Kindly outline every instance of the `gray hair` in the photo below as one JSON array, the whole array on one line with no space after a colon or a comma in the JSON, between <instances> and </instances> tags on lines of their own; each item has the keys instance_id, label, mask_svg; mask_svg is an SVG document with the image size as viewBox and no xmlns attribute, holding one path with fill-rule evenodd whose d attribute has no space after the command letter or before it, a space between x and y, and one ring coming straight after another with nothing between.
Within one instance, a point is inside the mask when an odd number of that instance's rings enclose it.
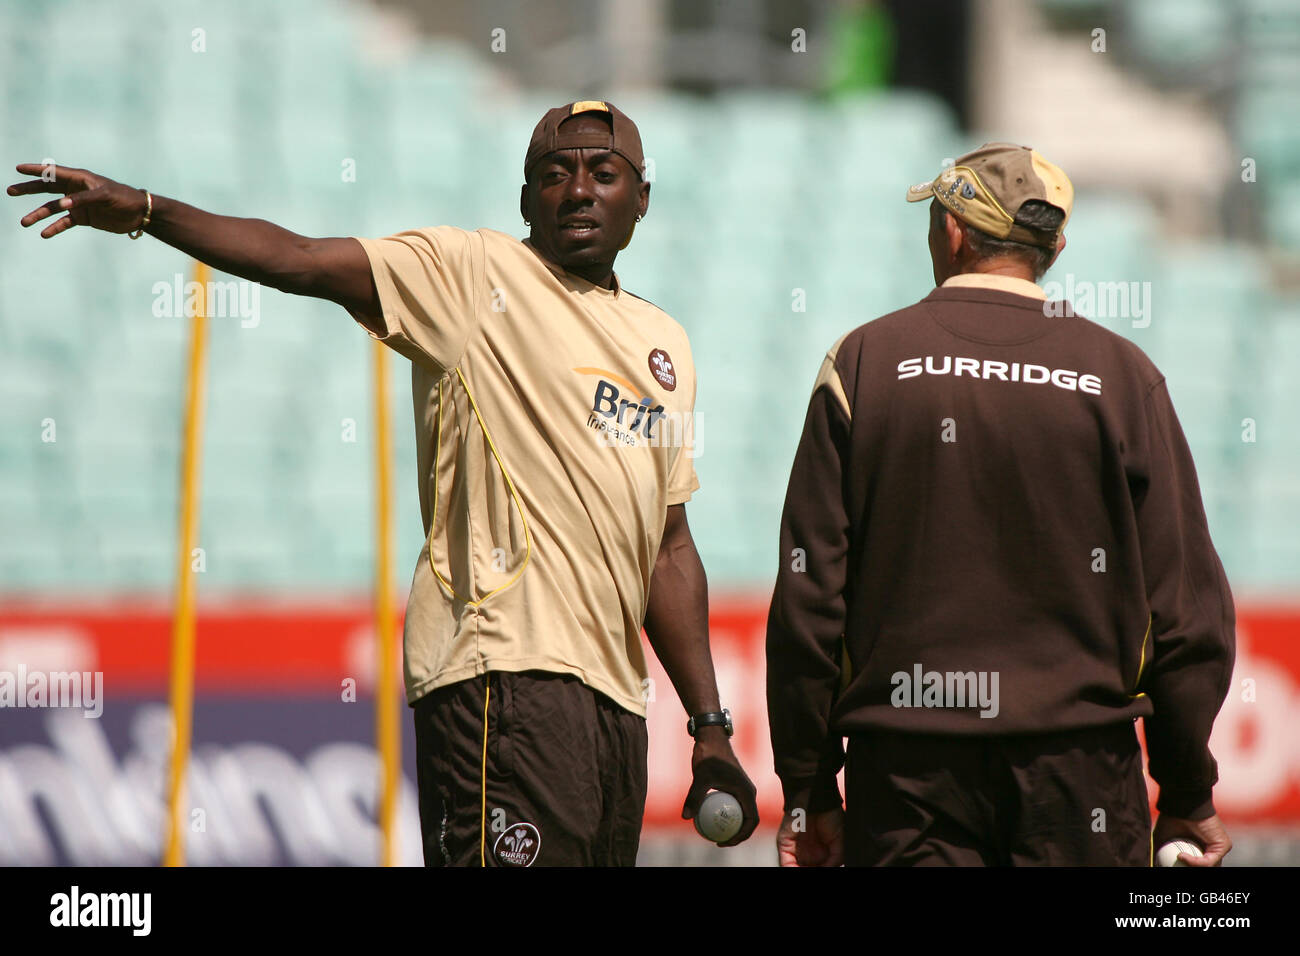
<instances>
[{"instance_id":1,"label":"gray hair","mask_svg":"<svg viewBox=\"0 0 1300 956\"><path fill-rule=\"evenodd\" d=\"M1018 259L1031 267L1036 281L1043 276L1051 263L1055 250L1009 239L1000 239L966 223L968 240L978 262L994 258L1010 257ZM1015 224L1040 234L1045 242L1055 237L1065 217L1063 210L1043 201L1030 199L1024 202L1014 217ZM936 205L944 212L949 211L936 201Z\"/></svg>"}]
</instances>

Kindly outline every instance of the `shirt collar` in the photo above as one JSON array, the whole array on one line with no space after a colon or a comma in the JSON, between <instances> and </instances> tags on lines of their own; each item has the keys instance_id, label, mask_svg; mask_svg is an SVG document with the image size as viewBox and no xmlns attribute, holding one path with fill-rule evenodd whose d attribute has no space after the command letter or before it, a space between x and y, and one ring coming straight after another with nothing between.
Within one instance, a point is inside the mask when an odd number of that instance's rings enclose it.
<instances>
[{"instance_id":1,"label":"shirt collar","mask_svg":"<svg viewBox=\"0 0 1300 956\"><path fill-rule=\"evenodd\" d=\"M1046 292L1034 282L1020 278L991 273L962 273L949 277L941 287L977 288L997 290L1046 301Z\"/></svg>"},{"instance_id":2,"label":"shirt collar","mask_svg":"<svg viewBox=\"0 0 1300 956\"><path fill-rule=\"evenodd\" d=\"M523 238L522 243L534 253L542 264L558 278L576 286L582 291L594 291L600 294L618 298L621 291L621 285L616 273L612 273L612 289L606 289L582 277L567 271L549 260L532 244L528 238Z\"/></svg>"}]
</instances>

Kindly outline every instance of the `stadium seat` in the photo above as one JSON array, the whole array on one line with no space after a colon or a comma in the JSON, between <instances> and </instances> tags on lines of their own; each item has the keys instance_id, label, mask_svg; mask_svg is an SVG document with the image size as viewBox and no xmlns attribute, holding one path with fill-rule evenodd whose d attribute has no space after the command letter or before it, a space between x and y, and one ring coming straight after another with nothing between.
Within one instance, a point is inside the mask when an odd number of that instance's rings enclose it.
<instances>
[{"instance_id":1,"label":"stadium seat","mask_svg":"<svg viewBox=\"0 0 1300 956\"><path fill-rule=\"evenodd\" d=\"M1220 0L1146 0L1142 3L1126 4L1122 9L1126 34L1141 56L1154 66L1164 70L1186 72L1218 62L1228 55L1231 48L1232 35L1231 8Z\"/></svg>"}]
</instances>

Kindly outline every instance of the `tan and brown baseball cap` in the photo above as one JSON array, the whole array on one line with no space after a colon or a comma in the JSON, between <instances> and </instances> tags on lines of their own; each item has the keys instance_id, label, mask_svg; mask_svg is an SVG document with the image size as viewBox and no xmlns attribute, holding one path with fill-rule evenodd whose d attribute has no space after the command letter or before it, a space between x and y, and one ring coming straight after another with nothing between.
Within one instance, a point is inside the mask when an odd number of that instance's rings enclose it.
<instances>
[{"instance_id":1,"label":"tan and brown baseball cap","mask_svg":"<svg viewBox=\"0 0 1300 956\"><path fill-rule=\"evenodd\" d=\"M1029 147L1005 143L988 143L960 157L931 181L909 187L905 197L910 203L935 198L960 219L995 238L1008 239L1053 249L1072 209L1073 187L1065 172ZM1059 208L1066 214L1060 228L1052 237L1044 238L1041 232L1027 229L1015 222L1015 215L1026 200L1041 200Z\"/></svg>"},{"instance_id":2,"label":"tan and brown baseball cap","mask_svg":"<svg viewBox=\"0 0 1300 956\"><path fill-rule=\"evenodd\" d=\"M610 102L586 99L548 110L535 128L527 152L524 167L525 180L534 164L547 154L556 150L572 148L604 148L623 156L635 169L639 177L644 177L644 159L641 140L636 125L621 111ZM588 112L604 113L611 122L611 132L584 133L560 132L559 125L569 117Z\"/></svg>"}]
</instances>

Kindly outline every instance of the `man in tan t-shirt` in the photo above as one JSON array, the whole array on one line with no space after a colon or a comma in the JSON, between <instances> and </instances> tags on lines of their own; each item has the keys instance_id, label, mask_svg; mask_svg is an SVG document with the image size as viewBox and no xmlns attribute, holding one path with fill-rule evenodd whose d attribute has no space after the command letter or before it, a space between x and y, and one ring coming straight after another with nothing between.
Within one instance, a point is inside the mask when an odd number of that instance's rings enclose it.
<instances>
[{"instance_id":1,"label":"man in tan t-shirt","mask_svg":"<svg viewBox=\"0 0 1300 956\"><path fill-rule=\"evenodd\" d=\"M621 288L612 266L650 201L639 135L631 120L609 103L588 100L549 110L537 127L527 152L520 209L532 232L524 242L490 229L422 228L383 239L308 239L261 221L224 218L78 170L55 167L55 183L24 183L10 193L68 192L23 219L24 226L64 209L70 214L44 230L47 238L77 223L120 233L139 228L218 268L293 293L339 302L372 335L411 360L424 543L413 578L404 626L407 701L415 709L420 812L426 862L433 865L631 865L635 861L646 794L646 665L640 642L642 623L691 720L693 781L682 815L692 817L711 788L737 795L746 819L729 846L748 838L758 821L754 788L732 752L730 716L720 707L708 643L706 578L687 525L684 504L698 486L692 463L695 374L687 335L671 317Z\"/></svg>"}]
</instances>

